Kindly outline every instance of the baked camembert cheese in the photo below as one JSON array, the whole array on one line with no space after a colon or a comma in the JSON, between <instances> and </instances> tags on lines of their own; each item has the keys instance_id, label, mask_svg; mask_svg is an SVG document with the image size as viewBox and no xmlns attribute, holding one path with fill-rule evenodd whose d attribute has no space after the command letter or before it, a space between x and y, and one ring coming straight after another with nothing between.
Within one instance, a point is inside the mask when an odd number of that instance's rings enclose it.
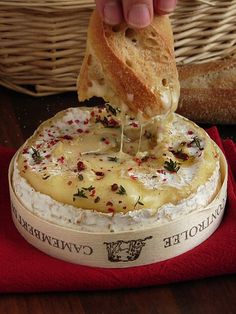
<instances>
[{"instance_id":1,"label":"baked camembert cheese","mask_svg":"<svg viewBox=\"0 0 236 314\"><path fill-rule=\"evenodd\" d=\"M79 230L91 232L113 232L135 230L167 223L191 212L203 209L214 199L220 188L220 175L219 154L217 148L203 130L188 120L173 113L177 106L179 95L179 84L174 55L172 31L168 17L155 17L152 24L143 30L133 29L124 23L117 28L104 24L96 10L91 17L88 33L87 49L78 82L79 98L83 100L95 96L102 96L108 103L100 107L88 108L71 108L59 113L53 118L43 123L20 150L15 161L13 177L13 184L16 195L26 208L47 221Z\"/></svg>"},{"instance_id":2,"label":"baked camembert cheese","mask_svg":"<svg viewBox=\"0 0 236 314\"><path fill-rule=\"evenodd\" d=\"M193 211L199 210L209 204L214 198L220 187L220 177L219 156L217 148L203 130L188 120L173 113L164 120L157 117L152 119L141 129L139 121L127 115L123 119L119 109L107 104L101 107L87 108L71 108L61 112L51 119L43 123L21 148L15 161L13 184L16 194L22 203L35 214L48 221L80 230L92 232L109 232L129 230L134 230L168 222ZM123 145L121 145L122 121L124 122L123 129Z\"/></svg>"}]
</instances>

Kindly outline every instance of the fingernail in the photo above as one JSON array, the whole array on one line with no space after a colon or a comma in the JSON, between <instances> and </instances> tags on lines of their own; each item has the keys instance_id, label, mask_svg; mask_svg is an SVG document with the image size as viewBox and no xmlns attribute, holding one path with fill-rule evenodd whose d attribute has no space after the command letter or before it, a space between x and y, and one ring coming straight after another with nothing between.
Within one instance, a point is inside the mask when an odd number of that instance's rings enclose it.
<instances>
[{"instance_id":1,"label":"fingernail","mask_svg":"<svg viewBox=\"0 0 236 314\"><path fill-rule=\"evenodd\" d=\"M103 12L105 22L112 25L116 25L120 23L122 19L121 9L117 1L110 1L105 4Z\"/></svg>"},{"instance_id":2,"label":"fingernail","mask_svg":"<svg viewBox=\"0 0 236 314\"><path fill-rule=\"evenodd\" d=\"M157 6L158 10L162 11L163 12L171 12L175 9L177 0L158 0Z\"/></svg>"},{"instance_id":3,"label":"fingernail","mask_svg":"<svg viewBox=\"0 0 236 314\"><path fill-rule=\"evenodd\" d=\"M148 26L151 22L151 18L149 9L147 5L143 4L136 4L132 6L128 13L128 16L127 16L129 24L135 27L144 27Z\"/></svg>"}]
</instances>

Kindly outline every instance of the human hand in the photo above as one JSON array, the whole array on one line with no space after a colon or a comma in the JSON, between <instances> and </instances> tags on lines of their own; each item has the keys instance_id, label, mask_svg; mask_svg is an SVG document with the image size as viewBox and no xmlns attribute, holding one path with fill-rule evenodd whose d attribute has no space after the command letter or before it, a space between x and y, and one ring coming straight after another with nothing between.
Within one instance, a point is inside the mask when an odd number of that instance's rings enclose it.
<instances>
[{"instance_id":1,"label":"human hand","mask_svg":"<svg viewBox=\"0 0 236 314\"><path fill-rule=\"evenodd\" d=\"M148 26L151 22L155 13L160 15L167 14L171 12L175 9L177 0L95 0L96 4L98 10L105 22L111 25L116 25L125 20L129 25L134 27L141 28Z\"/></svg>"}]
</instances>

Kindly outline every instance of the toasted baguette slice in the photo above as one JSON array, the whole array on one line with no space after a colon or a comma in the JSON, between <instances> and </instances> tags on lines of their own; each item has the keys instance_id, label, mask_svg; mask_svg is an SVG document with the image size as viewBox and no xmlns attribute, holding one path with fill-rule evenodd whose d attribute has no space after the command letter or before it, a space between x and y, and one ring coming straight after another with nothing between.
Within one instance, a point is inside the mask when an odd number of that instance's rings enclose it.
<instances>
[{"instance_id":1,"label":"toasted baguette slice","mask_svg":"<svg viewBox=\"0 0 236 314\"><path fill-rule=\"evenodd\" d=\"M118 26L110 26L105 24L100 17L96 9L91 16L88 30L87 47L86 54L81 69L78 81L78 92L80 102L93 96L102 97L113 105L119 107L125 105L126 110L136 116L140 111L146 119L158 115L164 114L170 111L175 111L178 103L179 95L179 90L178 73L176 67L173 45L173 38L171 26L168 17L164 16L155 17L153 23L145 29L135 29L130 27L124 23Z\"/></svg>"},{"instance_id":2,"label":"toasted baguette slice","mask_svg":"<svg viewBox=\"0 0 236 314\"><path fill-rule=\"evenodd\" d=\"M199 122L207 123L236 124L236 59L232 58L216 61L205 63L179 66L178 69L180 78L181 90L181 95L178 109L178 113L187 117L192 120Z\"/></svg>"}]
</instances>

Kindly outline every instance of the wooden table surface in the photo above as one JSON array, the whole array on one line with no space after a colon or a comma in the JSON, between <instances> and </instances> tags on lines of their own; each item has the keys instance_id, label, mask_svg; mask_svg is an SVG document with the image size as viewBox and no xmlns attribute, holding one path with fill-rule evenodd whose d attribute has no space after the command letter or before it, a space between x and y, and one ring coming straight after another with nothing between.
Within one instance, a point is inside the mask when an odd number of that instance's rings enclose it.
<instances>
[{"instance_id":1,"label":"wooden table surface","mask_svg":"<svg viewBox=\"0 0 236 314\"><path fill-rule=\"evenodd\" d=\"M219 277L181 283L170 284L162 286L151 287L135 289L128 289L112 291L50 293L32 294L4 294L0 296L0 314L5 313L13 314L64 313L90 314L125 313L133 314L158 313L173 314L177 313L184 314L195 313L232 314L236 313L236 275L227 275ZM29 137L40 123L57 112L70 106L78 106L77 98L75 93L70 93L46 97L34 98L16 93L0 87L0 115L1 119L0 128L0 145L17 148ZM229 137L236 140L236 130L235 126L219 126L220 133L224 137Z\"/></svg>"}]
</instances>

